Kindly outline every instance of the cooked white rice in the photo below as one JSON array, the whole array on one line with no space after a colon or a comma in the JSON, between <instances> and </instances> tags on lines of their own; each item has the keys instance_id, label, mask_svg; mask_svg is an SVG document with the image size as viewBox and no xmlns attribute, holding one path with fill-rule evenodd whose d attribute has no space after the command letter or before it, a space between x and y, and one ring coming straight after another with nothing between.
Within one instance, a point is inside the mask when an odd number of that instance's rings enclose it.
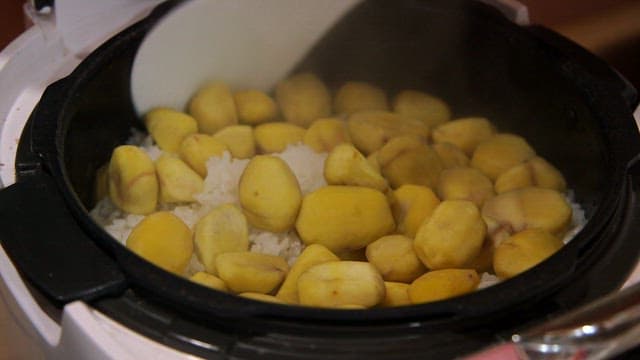
<instances>
[{"instance_id":1,"label":"cooked white rice","mask_svg":"<svg viewBox=\"0 0 640 360\"><path fill-rule=\"evenodd\" d=\"M477 288L478 290L486 288L494 285L500 282L501 280L495 275L491 274L487 272L483 272L485 273L482 273L480 278L480 282Z\"/></svg>"},{"instance_id":2,"label":"cooked white rice","mask_svg":"<svg viewBox=\"0 0 640 360\"><path fill-rule=\"evenodd\" d=\"M196 202L182 205L162 205L162 210L170 211L181 219L192 229L200 218L219 205L231 203L239 206L239 201L237 184L249 160L232 158L229 152L225 152L222 156L209 159L207 163L208 174L204 181L204 191L195 196ZM284 160L294 173L299 183L303 196L327 184L324 179L323 168L327 153L318 153L300 143L288 146L282 153L271 154ZM250 251L281 256L292 265L305 246L293 230L282 233L274 233L250 227L249 237ZM113 237L124 244L131 231L145 216L139 215L127 214L119 210L108 198L101 200L89 214ZM563 239L566 244L582 229L586 221L583 209L574 201L573 194L570 190L567 197L573 211L571 228ZM155 161L163 152L153 142L152 137L135 130L132 136L127 143L138 145ZM493 285L500 281L495 275L485 273L481 275L480 289ZM187 275L203 270L203 266L194 254L187 270Z\"/></svg>"},{"instance_id":3,"label":"cooked white rice","mask_svg":"<svg viewBox=\"0 0 640 360\"><path fill-rule=\"evenodd\" d=\"M204 181L204 188L203 192L195 196L196 202L182 205L161 205L162 210L170 211L182 220L192 229L200 218L219 205L231 203L239 206L239 201L237 184L249 160L232 158L229 152L225 152L221 157L213 157L207 161L208 174ZM303 195L307 194L321 187L326 185L323 174L323 167L327 153L317 153L310 148L302 144L289 145L282 153L273 154L286 162L296 177ZM249 234L250 251L282 256L292 265L304 247L301 241L293 230L282 233L274 233L251 227ZM127 214L119 210L109 199L105 198L99 202L89 214L113 237L124 244L131 231L145 216L139 215ZM163 151L153 144L151 137L135 131L127 143L139 145L152 159L157 159ZM189 266L188 274L203 269L195 256Z\"/></svg>"},{"instance_id":4,"label":"cooked white rice","mask_svg":"<svg viewBox=\"0 0 640 360\"><path fill-rule=\"evenodd\" d=\"M563 241L566 245L578 232L580 232L584 226L586 222L586 218L585 213L581 206L575 200L575 196L573 190L568 190L566 198L572 209L572 222L569 231L564 235Z\"/></svg>"}]
</instances>

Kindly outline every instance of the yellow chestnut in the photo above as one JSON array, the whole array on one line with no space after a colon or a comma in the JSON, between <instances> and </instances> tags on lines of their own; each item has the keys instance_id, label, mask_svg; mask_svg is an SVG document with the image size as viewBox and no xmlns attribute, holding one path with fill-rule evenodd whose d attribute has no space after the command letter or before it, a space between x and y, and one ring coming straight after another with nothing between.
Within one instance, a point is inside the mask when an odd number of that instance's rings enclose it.
<instances>
[{"instance_id":1,"label":"yellow chestnut","mask_svg":"<svg viewBox=\"0 0 640 360\"><path fill-rule=\"evenodd\" d=\"M289 166L281 159L273 156L265 155L260 155L253 158L248 164L241 176L238 187L239 199L243 212L252 226L274 232L282 232L291 228L296 220L302 197L300 188L296 178Z\"/></svg>"},{"instance_id":2,"label":"yellow chestnut","mask_svg":"<svg viewBox=\"0 0 640 360\"><path fill-rule=\"evenodd\" d=\"M157 212L147 216L139 223L134 227L126 241L127 248L152 263L168 271L178 274L183 274L191 258L193 251L192 233L188 226L176 216L169 212Z\"/></svg>"},{"instance_id":3,"label":"yellow chestnut","mask_svg":"<svg viewBox=\"0 0 640 360\"><path fill-rule=\"evenodd\" d=\"M379 191L370 188L350 186L325 186L305 196L296 223L296 230L305 244L322 244L335 253L363 248L370 243L394 230L395 226L394 220L385 195Z\"/></svg>"}]
</instances>

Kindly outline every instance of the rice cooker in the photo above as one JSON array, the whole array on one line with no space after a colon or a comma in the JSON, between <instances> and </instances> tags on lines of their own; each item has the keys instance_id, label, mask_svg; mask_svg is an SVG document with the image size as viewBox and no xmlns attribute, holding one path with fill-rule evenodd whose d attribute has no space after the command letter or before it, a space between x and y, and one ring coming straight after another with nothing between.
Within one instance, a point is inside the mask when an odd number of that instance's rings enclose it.
<instances>
[{"instance_id":1,"label":"rice cooker","mask_svg":"<svg viewBox=\"0 0 640 360\"><path fill-rule=\"evenodd\" d=\"M56 9L27 7L35 24L0 54L0 111L4 122L0 139L1 177L4 188L0 193L0 271L2 296L25 337L34 338L36 353L53 358L302 358L447 358L460 357L620 288L625 282L632 283L640 246L640 206L638 192L640 137L632 114L638 103L636 90L610 67L585 50L549 30L528 24L526 8L514 1L329 1L304 4L294 1L108 1L88 5L83 2L57 0ZM297 71L314 71L332 88L347 80L371 81L392 92L409 87L439 94L452 104L456 116L484 114L502 130L524 135L538 152L561 169L588 219L586 225L566 247L528 272L490 288L446 301L394 308L362 310L330 310L263 303L208 289L163 271L124 248L87 216L93 204L90 195L96 169L107 160L112 149L126 140L132 127L141 128L139 113L132 102L131 71L147 36L176 14L206 10L220 30L212 35L212 66L226 63L228 82L259 78L260 86L269 91L275 79ZM184 67L163 70L152 62L143 64L143 69L155 69L149 80L177 81L190 71ZM264 56L247 53L245 41L251 41L263 50ZM174 95L147 86L147 92L156 90L170 102Z\"/></svg>"}]
</instances>

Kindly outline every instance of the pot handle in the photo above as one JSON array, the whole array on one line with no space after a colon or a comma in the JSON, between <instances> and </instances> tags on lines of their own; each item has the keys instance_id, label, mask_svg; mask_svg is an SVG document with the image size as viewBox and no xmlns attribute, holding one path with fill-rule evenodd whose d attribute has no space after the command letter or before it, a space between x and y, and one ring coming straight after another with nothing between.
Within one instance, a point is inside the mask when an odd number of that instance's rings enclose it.
<instances>
[{"instance_id":1,"label":"pot handle","mask_svg":"<svg viewBox=\"0 0 640 360\"><path fill-rule=\"evenodd\" d=\"M76 223L56 185L55 180L48 174L40 172L24 178L18 182L0 191L0 242L21 273L55 305L60 306L75 300L91 301L102 296L120 294L127 286L125 277L114 261L98 248Z\"/></svg>"},{"instance_id":2,"label":"pot handle","mask_svg":"<svg viewBox=\"0 0 640 360\"><path fill-rule=\"evenodd\" d=\"M629 110L633 112L638 104L638 92L631 83L616 70L604 61L570 40L555 32L541 26L534 25L527 28L531 34L556 49L563 55L583 66L588 72L600 82L607 85L612 90L622 95ZM565 66L569 71L571 65L567 63Z\"/></svg>"}]
</instances>

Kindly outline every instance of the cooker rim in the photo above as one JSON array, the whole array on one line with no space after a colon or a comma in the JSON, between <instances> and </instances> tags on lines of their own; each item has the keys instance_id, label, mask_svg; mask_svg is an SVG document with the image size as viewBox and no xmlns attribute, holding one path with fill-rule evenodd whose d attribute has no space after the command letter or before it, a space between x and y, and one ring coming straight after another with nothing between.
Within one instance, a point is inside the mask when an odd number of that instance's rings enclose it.
<instances>
[{"instance_id":1,"label":"cooker rim","mask_svg":"<svg viewBox=\"0 0 640 360\"><path fill-rule=\"evenodd\" d=\"M517 298L524 293L522 284L528 284L539 290L536 297L542 297L555 292L569 281L576 266L562 276L554 276L555 286L549 286L546 282L552 275L539 277L540 271L551 274L566 269L565 260L578 257L582 247L593 242L610 225L609 221L621 203L620 198L625 192L624 185L628 164L637 153L613 139L609 139L614 151L612 157L623 158L613 162L614 173L607 180L601 203L593 216L605 218L602 222L588 221L585 227L571 243L549 259L536 267L537 271L529 271L513 279L475 293L440 302L386 309L350 310L333 310L263 303L204 288L157 268L131 252L109 235L89 217L88 213L73 190L64 161L64 145L65 133L64 122L65 104L56 119L55 142L45 141L33 147L55 180L73 214L74 218L108 250L120 266L130 282L144 285L149 276L162 282L173 294L188 293L187 302L191 303L191 308L224 317L259 317L309 321L326 320L345 322L404 321L408 318L429 318L429 313L435 319L442 317L447 318L453 314L463 318L481 315L486 312L460 311L461 308L478 308L470 305L488 303L493 298ZM97 49L66 78L59 82L58 94L70 95L90 79L92 74L113 56L113 51L137 36L143 35L166 11L182 1L174 1L163 5L142 21L124 31ZM601 101L595 104L595 110L602 119L612 119L605 105L624 103L611 93L609 87L602 85L588 71L578 66L572 70L587 83L589 79L594 85L586 90L598 96ZM32 129L36 143L44 137L44 130ZM214 308L197 299L207 298L220 303ZM531 299L522 299L511 303L512 307ZM633 147L638 148L637 138ZM501 306L493 311L505 308Z\"/></svg>"}]
</instances>

